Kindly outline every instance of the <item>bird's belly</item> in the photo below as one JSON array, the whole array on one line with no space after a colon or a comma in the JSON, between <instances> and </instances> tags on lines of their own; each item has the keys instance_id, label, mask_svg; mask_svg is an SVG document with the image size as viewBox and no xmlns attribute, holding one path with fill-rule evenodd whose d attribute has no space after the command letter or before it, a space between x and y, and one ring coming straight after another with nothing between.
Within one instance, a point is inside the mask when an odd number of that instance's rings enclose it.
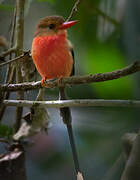
<instances>
[{"instance_id":1,"label":"bird's belly","mask_svg":"<svg viewBox=\"0 0 140 180\"><path fill-rule=\"evenodd\" d=\"M35 41L33 41L32 52L32 56L37 69L42 77L42 78L49 79L57 78L62 77L66 77L70 76L72 70L73 64L73 60L71 55L69 51L67 45L66 47L66 42L61 41L58 39L56 40L55 38L55 41L51 41L49 44L49 41L41 41L40 43Z\"/></svg>"}]
</instances>

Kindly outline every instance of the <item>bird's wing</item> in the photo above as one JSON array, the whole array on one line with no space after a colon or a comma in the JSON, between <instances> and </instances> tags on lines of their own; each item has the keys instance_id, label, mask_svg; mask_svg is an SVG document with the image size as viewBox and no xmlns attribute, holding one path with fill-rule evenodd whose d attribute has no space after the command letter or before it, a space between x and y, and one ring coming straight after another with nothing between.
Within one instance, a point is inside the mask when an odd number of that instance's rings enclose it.
<instances>
[{"instance_id":1,"label":"bird's wing","mask_svg":"<svg viewBox=\"0 0 140 180\"><path fill-rule=\"evenodd\" d=\"M75 75L75 65L74 52L72 43L68 40L67 41L69 50L71 55L72 55L73 61L73 66L72 71L70 75L71 76Z\"/></svg>"},{"instance_id":2,"label":"bird's wing","mask_svg":"<svg viewBox=\"0 0 140 180\"><path fill-rule=\"evenodd\" d=\"M73 48L71 48L70 51L72 55L73 61L73 66L72 71L70 75L71 76L75 75L75 65L74 52Z\"/></svg>"}]
</instances>

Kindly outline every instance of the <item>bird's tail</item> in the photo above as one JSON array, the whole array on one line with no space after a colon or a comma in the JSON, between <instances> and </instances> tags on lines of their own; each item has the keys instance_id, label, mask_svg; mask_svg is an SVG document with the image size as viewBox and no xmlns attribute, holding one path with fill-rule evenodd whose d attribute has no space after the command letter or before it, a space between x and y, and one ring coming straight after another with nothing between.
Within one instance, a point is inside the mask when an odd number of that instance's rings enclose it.
<instances>
[{"instance_id":1,"label":"bird's tail","mask_svg":"<svg viewBox=\"0 0 140 180\"><path fill-rule=\"evenodd\" d=\"M81 172L80 169L79 164L78 157L75 144L73 133L72 125L71 122L72 124L72 119L71 112L69 107L63 107L65 108L60 108L60 114L64 123L65 124L66 124L69 137L69 139L72 151L73 157L75 168L76 174L80 173ZM60 87L59 90L59 100L65 100L67 99L65 91L65 88L64 87Z\"/></svg>"}]
</instances>

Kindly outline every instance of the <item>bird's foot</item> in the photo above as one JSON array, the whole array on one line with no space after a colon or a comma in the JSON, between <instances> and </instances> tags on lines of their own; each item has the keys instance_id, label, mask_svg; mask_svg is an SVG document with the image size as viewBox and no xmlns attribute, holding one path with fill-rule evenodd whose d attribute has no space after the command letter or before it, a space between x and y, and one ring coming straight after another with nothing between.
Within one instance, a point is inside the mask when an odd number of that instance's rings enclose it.
<instances>
[{"instance_id":1,"label":"bird's foot","mask_svg":"<svg viewBox=\"0 0 140 180\"><path fill-rule=\"evenodd\" d=\"M41 82L41 86L44 87L48 88L52 88L56 86L56 83L57 83L58 88L63 87L64 87L63 83L62 82L63 76L60 76L60 77L47 80L46 78L42 78ZM55 82L56 80L57 82Z\"/></svg>"},{"instance_id":2,"label":"bird's foot","mask_svg":"<svg viewBox=\"0 0 140 180\"><path fill-rule=\"evenodd\" d=\"M42 78L41 82L41 86L44 87L46 87L46 78Z\"/></svg>"},{"instance_id":3,"label":"bird's foot","mask_svg":"<svg viewBox=\"0 0 140 180\"><path fill-rule=\"evenodd\" d=\"M56 78L51 79L47 80L46 79L46 78L43 78L41 81L41 86L43 87L50 88L54 88L55 84L54 86L54 82L58 79Z\"/></svg>"},{"instance_id":4,"label":"bird's foot","mask_svg":"<svg viewBox=\"0 0 140 180\"><path fill-rule=\"evenodd\" d=\"M57 82L58 88L63 87L65 86L62 84L63 76L59 76L61 77L58 77L58 81Z\"/></svg>"}]
</instances>

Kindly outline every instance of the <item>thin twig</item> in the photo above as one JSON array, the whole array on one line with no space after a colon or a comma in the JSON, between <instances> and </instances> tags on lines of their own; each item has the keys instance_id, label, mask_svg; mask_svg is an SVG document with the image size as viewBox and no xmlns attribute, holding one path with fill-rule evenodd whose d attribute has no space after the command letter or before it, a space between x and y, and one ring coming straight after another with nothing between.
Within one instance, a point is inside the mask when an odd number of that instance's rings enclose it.
<instances>
[{"instance_id":1,"label":"thin twig","mask_svg":"<svg viewBox=\"0 0 140 180\"><path fill-rule=\"evenodd\" d=\"M100 9L94 6L91 8L93 8L92 11L93 12L100 16L101 16L109 22L117 27L120 26L120 23L116 20L109 16Z\"/></svg>"},{"instance_id":2,"label":"thin twig","mask_svg":"<svg viewBox=\"0 0 140 180\"><path fill-rule=\"evenodd\" d=\"M13 52L16 52L16 47L13 47L9 49L8 50L3 52L3 53L0 54L0 57L4 57L8 55Z\"/></svg>"},{"instance_id":3,"label":"thin twig","mask_svg":"<svg viewBox=\"0 0 140 180\"><path fill-rule=\"evenodd\" d=\"M78 12L77 11L78 5L80 4L81 0L77 0L74 5L69 16L66 21L72 20L70 19L73 17L74 13Z\"/></svg>"},{"instance_id":4,"label":"thin twig","mask_svg":"<svg viewBox=\"0 0 140 180\"><path fill-rule=\"evenodd\" d=\"M13 83L14 82L15 74L15 66L10 67L12 66L10 66L8 70L10 70L8 72L7 79L6 79L8 83ZM4 114L6 107L4 104L2 104L0 110L0 121L2 121L2 118ZM2 98L1 96L1 100L9 99L10 94L10 90L9 92L7 91L8 92L4 92Z\"/></svg>"},{"instance_id":5,"label":"thin twig","mask_svg":"<svg viewBox=\"0 0 140 180\"><path fill-rule=\"evenodd\" d=\"M24 8L25 0L16 0L16 13L17 11L16 16L16 46L18 50L18 56L22 54L23 48L24 32Z\"/></svg>"},{"instance_id":6,"label":"thin twig","mask_svg":"<svg viewBox=\"0 0 140 180\"><path fill-rule=\"evenodd\" d=\"M15 66L11 66L9 63L9 67L8 65L5 79L5 84L8 83L12 83L14 82L15 74ZM10 39L10 47L11 49L14 45L14 38L15 32L16 12L16 8L15 6L13 17L11 26ZM1 121L3 116L6 109L6 106L2 105L0 109L0 121ZM5 99L9 99L10 93L11 92L5 92L3 95L3 100ZM12 51L9 55L9 59L13 58L12 57Z\"/></svg>"},{"instance_id":7,"label":"thin twig","mask_svg":"<svg viewBox=\"0 0 140 180\"><path fill-rule=\"evenodd\" d=\"M134 63L124 68L111 72L95 74L95 75L77 76L67 77L69 78L64 78L61 80L61 84L62 86L69 85L74 85L85 84L97 82L102 82L111 80L116 79L118 79L134 73L140 71L140 63L138 62L134 62ZM42 88L41 86L41 82L39 81L37 82L24 83L16 84L7 84L1 85L0 83L0 91L16 91L20 90L24 91L36 89ZM58 83L58 81L56 80L52 81L48 81L46 84L46 88L52 88L57 87Z\"/></svg>"},{"instance_id":8,"label":"thin twig","mask_svg":"<svg viewBox=\"0 0 140 180\"><path fill-rule=\"evenodd\" d=\"M72 107L128 107L139 108L140 106L140 101L136 100L113 100L95 99L76 99L74 100L63 100L45 101L37 101L19 100L4 100L3 103L8 106L13 106L24 107L24 106L28 107L32 107L34 105L41 106L49 108L55 108Z\"/></svg>"},{"instance_id":9,"label":"thin twig","mask_svg":"<svg viewBox=\"0 0 140 180\"><path fill-rule=\"evenodd\" d=\"M17 61L17 60L21 60L20 61L30 57L30 51L26 51L28 52L25 52L21 55L6 62L0 64L0 67L5 65L10 64Z\"/></svg>"},{"instance_id":10,"label":"thin twig","mask_svg":"<svg viewBox=\"0 0 140 180\"><path fill-rule=\"evenodd\" d=\"M12 21L12 24L10 36L10 47L11 49L14 45L14 39L15 35L14 37L15 33L16 19L16 6L14 9L14 13ZM11 56L11 52L10 55ZM11 57L9 58L11 59Z\"/></svg>"}]
</instances>

